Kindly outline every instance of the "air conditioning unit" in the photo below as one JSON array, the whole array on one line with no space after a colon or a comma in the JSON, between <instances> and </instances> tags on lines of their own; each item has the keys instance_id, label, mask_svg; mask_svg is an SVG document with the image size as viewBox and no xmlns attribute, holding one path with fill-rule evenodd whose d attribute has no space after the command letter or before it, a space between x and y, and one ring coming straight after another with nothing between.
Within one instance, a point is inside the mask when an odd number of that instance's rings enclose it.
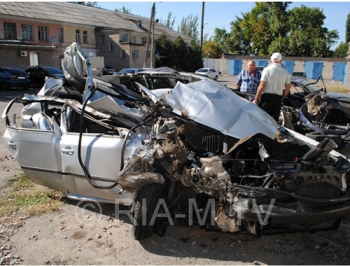
<instances>
[{"instance_id":1,"label":"air conditioning unit","mask_svg":"<svg viewBox=\"0 0 350 266\"><path fill-rule=\"evenodd\" d=\"M20 56L26 57L27 55L27 51L21 51L20 54Z\"/></svg>"}]
</instances>

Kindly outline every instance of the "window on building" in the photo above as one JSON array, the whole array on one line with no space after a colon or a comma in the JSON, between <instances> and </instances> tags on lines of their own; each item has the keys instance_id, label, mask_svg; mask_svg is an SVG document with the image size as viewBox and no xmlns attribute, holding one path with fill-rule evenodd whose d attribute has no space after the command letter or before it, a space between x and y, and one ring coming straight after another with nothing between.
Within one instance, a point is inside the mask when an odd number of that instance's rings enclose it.
<instances>
[{"instance_id":1,"label":"window on building","mask_svg":"<svg viewBox=\"0 0 350 266\"><path fill-rule=\"evenodd\" d=\"M114 42L110 42L109 45L109 51L114 51Z\"/></svg>"},{"instance_id":2,"label":"window on building","mask_svg":"<svg viewBox=\"0 0 350 266\"><path fill-rule=\"evenodd\" d=\"M105 35L100 35L100 44L104 44L105 42Z\"/></svg>"},{"instance_id":3,"label":"window on building","mask_svg":"<svg viewBox=\"0 0 350 266\"><path fill-rule=\"evenodd\" d=\"M83 42L84 44L88 44L88 32L87 31L83 31Z\"/></svg>"},{"instance_id":4,"label":"window on building","mask_svg":"<svg viewBox=\"0 0 350 266\"><path fill-rule=\"evenodd\" d=\"M80 30L76 30L76 42L79 43L80 43Z\"/></svg>"},{"instance_id":5,"label":"window on building","mask_svg":"<svg viewBox=\"0 0 350 266\"><path fill-rule=\"evenodd\" d=\"M136 24L138 27L141 27L142 25L141 21L137 21Z\"/></svg>"},{"instance_id":6,"label":"window on building","mask_svg":"<svg viewBox=\"0 0 350 266\"><path fill-rule=\"evenodd\" d=\"M146 45L147 41L147 37L142 37L141 40L143 45Z\"/></svg>"},{"instance_id":7,"label":"window on building","mask_svg":"<svg viewBox=\"0 0 350 266\"><path fill-rule=\"evenodd\" d=\"M26 24L22 24L22 39L25 40L33 40L33 26L31 25Z\"/></svg>"},{"instance_id":8,"label":"window on building","mask_svg":"<svg viewBox=\"0 0 350 266\"><path fill-rule=\"evenodd\" d=\"M122 40L121 38L122 42L129 42L129 34L127 33L122 33Z\"/></svg>"},{"instance_id":9,"label":"window on building","mask_svg":"<svg viewBox=\"0 0 350 266\"><path fill-rule=\"evenodd\" d=\"M58 30L59 42L64 42L64 33L63 28L59 28Z\"/></svg>"},{"instance_id":10,"label":"window on building","mask_svg":"<svg viewBox=\"0 0 350 266\"><path fill-rule=\"evenodd\" d=\"M137 37L135 35L133 38L133 43L136 44L137 42Z\"/></svg>"},{"instance_id":11,"label":"window on building","mask_svg":"<svg viewBox=\"0 0 350 266\"><path fill-rule=\"evenodd\" d=\"M49 39L48 27L44 26L38 26L38 33L39 41L48 41Z\"/></svg>"},{"instance_id":12,"label":"window on building","mask_svg":"<svg viewBox=\"0 0 350 266\"><path fill-rule=\"evenodd\" d=\"M124 50L120 50L120 56L121 60L123 58L125 58L125 51Z\"/></svg>"},{"instance_id":13,"label":"window on building","mask_svg":"<svg viewBox=\"0 0 350 266\"><path fill-rule=\"evenodd\" d=\"M138 59L138 50L132 50L132 58L136 59L137 57Z\"/></svg>"},{"instance_id":14,"label":"window on building","mask_svg":"<svg viewBox=\"0 0 350 266\"><path fill-rule=\"evenodd\" d=\"M5 39L9 39L13 40L17 39L16 27L16 23L12 23L4 22L4 37Z\"/></svg>"},{"instance_id":15,"label":"window on building","mask_svg":"<svg viewBox=\"0 0 350 266\"><path fill-rule=\"evenodd\" d=\"M150 58L150 51L147 51L147 58Z\"/></svg>"}]
</instances>

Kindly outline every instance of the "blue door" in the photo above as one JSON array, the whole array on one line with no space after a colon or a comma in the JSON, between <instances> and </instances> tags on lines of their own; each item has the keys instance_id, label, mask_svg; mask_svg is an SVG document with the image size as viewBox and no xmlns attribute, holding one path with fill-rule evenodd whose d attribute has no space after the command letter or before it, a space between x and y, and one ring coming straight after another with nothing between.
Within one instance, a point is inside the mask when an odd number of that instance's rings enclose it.
<instances>
[{"instance_id":1,"label":"blue door","mask_svg":"<svg viewBox=\"0 0 350 266\"><path fill-rule=\"evenodd\" d=\"M242 61L241 59L238 59L234 60L228 60L227 73L227 74L232 75L237 75L241 72L242 68Z\"/></svg>"},{"instance_id":2,"label":"blue door","mask_svg":"<svg viewBox=\"0 0 350 266\"><path fill-rule=\"evenodd\" d=\"M288 71L290 74L294 71L294 65L295 65L294 61L282 61L282 63Z\"/></svg>"},{"instance_id":3,"label":"blue door","mask_svg":"<svg viewBox=\"0 0 350 266\"><path fill-rule=\"evenodd\" d=\"M345 62L335 62L334 65L333 71L333 75L332 79L336 81L342 81L344 85L345 81L345 75L346 67L347 63Z\"/></svg>"},{"instance_id":4,"label":"blue door","mask_svg":"<svg viewBox=\"0 0 350 266\"><path fill-rule=\"evenodd\" d=\"M256 66L261 66L266 67L268 64L268 60L264 59L259 59L261 60L254 60L254 61L256 64Z\"/></svg>"},{"instance_id":5,"label":"blue door","mask_svg":"<svg viewBox=\"0 0 350 266\"><path fill-rule=\"evenodd\" d=\"M308 79L318 79L319 76L322 75L323 66L323 62L305 62L304 66L304 70L306 73Z\"/></svg>"}]
</instances>

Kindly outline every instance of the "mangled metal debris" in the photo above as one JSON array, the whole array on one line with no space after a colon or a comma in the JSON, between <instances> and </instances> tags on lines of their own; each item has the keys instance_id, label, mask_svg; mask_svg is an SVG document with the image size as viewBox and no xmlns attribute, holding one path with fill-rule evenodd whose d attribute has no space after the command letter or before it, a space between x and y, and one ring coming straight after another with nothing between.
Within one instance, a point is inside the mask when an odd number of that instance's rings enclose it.
<instances>
[{"instance_id":1,"label":"mangled metal debris","mask_svg":"<svg viewBox=\"0 0 350 266\"><path fill-rule=\"evenodd\" d=\"M318 230L336 228L343 217L350 213L349 175L350 163L346 157L333 150L337 145L329 138L319 143L298 133L279 125L256 105L238 96L229 89L212 80L200 78L175 72L151 71L129 76L125 75L115 84L101 78L90 76L88 59L77 45L73 44L66 54L62 65L65 69L67 83L47 83L45 88L37 95L26 95L20 99L24 106L22 116L22 126L12 124L8 116L12 103L8 105L3 114L7 127L4 138L7 147L27 175L37 183L62 191L70 198L100 201L130 206L134 219L134 238L141 239L149 237L155 232L163 234L171 219L181 213L193 223L193 219L208 229L235 232L246 230L257 236L270 229L295 228L305 230ZM165 87L153 88L161 78Z\"/></svg>"}]
</instances>

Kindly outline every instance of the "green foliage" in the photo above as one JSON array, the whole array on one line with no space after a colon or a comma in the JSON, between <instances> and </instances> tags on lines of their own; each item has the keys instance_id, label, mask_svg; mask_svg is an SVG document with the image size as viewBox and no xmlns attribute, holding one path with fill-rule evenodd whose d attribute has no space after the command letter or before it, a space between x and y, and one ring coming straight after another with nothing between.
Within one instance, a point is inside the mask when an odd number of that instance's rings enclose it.
<instances>
[{"instance_id":1,"label":"green foliage","mask_svg":"<svg viewBox=\"0 0 350 266\"><path fill-rule=\"evenodd\" d=\"M350 41L350 14L349 12L347 17L346 24L346 43L349 43Z\"/></svg>"},{"instance_id":2,"label":"green foliage","mask_svg":"<svg viewBox=\"0 0 350 266\"><path fill-rule=\"evenodd\" d=\"M343 58L347 57L348 49L349 49L348 44L349 43L345 43L341 42L336 48L334 51L334 57L339 58Z\"/></svg>"},{"instance_id":3,"label":"green foliage","mask_svg":"<svg viewBox=\"0 0 350 266\"><path fill-rule=\"evenodd\" d=\"M236 17L235 21L231 22L231 32L225 43L228 50L234 54L251 55L268 55L277 51L289 56L299 56L304 57L308 56L321 57L329 57L334 54L330 49L335 42L339 37L337 30L329 30L323 26L325 18L323 11L318 8L310 8L304 5L292 9L288 11L286 10L291 2L256 2L254 7L250 12L242 13L242 18Z\"/></svg>"},{"instance_id":4,"label":"green foliage","mask_svg":"<svg viewBox=\"0 0 350 266\"><path fill-rule=\"evenodd\" d=\"M0 200L0 216L4 216L9 214L13 212L16 212L30 216L53 211L57 210L61 205L60 199L62 198L62 193L50 189L44 188L38 188L34 186L32 182L27 176L23 174L16 178L11 180L7 184L6 188L7 193L2 193Z\"/></svg>"},{"instance_id":5,"label":"green foliage","mask_svg":"<svg viewBox=\"0 0 350 266\"><path fill-rule=\"evenodd\" d=\"M156 63L158 67L165 66L176 69L180 69L184 71L192 72L199 68L203 67L203 63L200 48L196 41L192 41L189 47L180 36L173 42L168 40L166 35L162 34L157 41L156 46L157 61Z\"/></svg>"},{"instance_id":6,"label":"green foliage","mask_svg":"<svg viewBox=\"0 0 350 266\"><path fill-rule=\"evenodd\" d=\"M118 12L124 13L127 14L132 14L131 11L131 9L128 9L124 6L121 7L123 8L116 8L115 11Z\"/></svg>"},{"instance_id":7,"label":"green foliage","mask_svg":"<svg viewBox=\"0 0 350 266\"><path fill-rule=\"evenodd\" d=\"M222 54L222 52L219 46L219 42L218 41L208 40L203 43L202 49L203 57L210 58L220 58Z\"/></svg>"},{"instance_id":8,"label":"green foliage","mask_svg":"<svg viewBox=\"0 0 350 266\"><path fill-rule=\"evenodd\" d=\"M182 18L182 20L180 25L178 28L178 32L179 32L189 37L193 40L199 42L198 22L198 16L194 16L194 18L192 14L190 15L188 15L187 18Z\"/></svg>"},{"instance_id":9,"label":"green foliage","mask_svg":"<svg viewBox=\"0 0 350 266\"><path fill-rule=\"evenodd\" d=\"M80 1L78 2L72 2L74 3L88 6L100 8L101 7L97 5L97 2L88 2Z\"/></svg>"},{"instance_id":10,"label":"green foliage","mask_svg":"<svg viewBox=\"0 0 350 266\"><path fill-rule=\"evenodd\" d=\"M173 27L175 22L175 18L174 18L171 20L172 13L170 11L168 14L168 17L166 21L164 21L161 19L159 20L159 24L160 24L171 29L173 29Z\"/></svg>"}]
</instances>

